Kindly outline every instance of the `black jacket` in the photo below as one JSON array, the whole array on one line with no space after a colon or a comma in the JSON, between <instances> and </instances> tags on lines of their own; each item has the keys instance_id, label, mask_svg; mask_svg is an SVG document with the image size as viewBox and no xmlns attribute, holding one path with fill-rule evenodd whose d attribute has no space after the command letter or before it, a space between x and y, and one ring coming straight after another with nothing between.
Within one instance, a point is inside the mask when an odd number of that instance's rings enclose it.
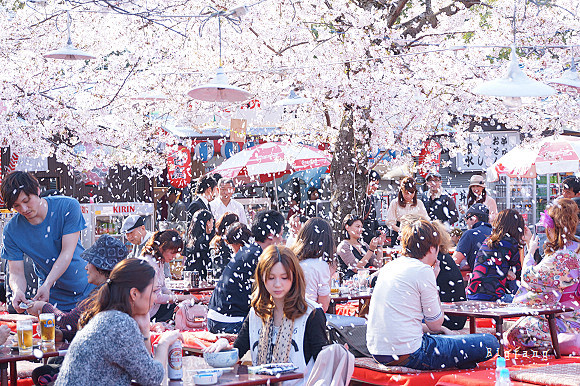
<instances>
[{"instance_id":1,"label":"black jacket","mask_svg":"<svg viewBox=\"0 0 580 386\"><path fill-rule=\"evenodd\" d=\"M423 198L423 201L427 212L431 220L439 220L444 223L449 223L450 225L458 221L459 217L455 202L449 195L442 193L441 196L435 199L432 199L428 191Z\"/></svg>"},{"instance_id":2,"label":"black jacket","mask_svg":"<svg viewBox=\"0 0 580 386\"><path fill-rule=\"evenodd\" d=\"M194 217L193 216L197 211L205 209L206 210L210 210L210 209L200 197L196 197L190 204L187 209L190 215L190 218Z\"/></svg>"}]
</instances>

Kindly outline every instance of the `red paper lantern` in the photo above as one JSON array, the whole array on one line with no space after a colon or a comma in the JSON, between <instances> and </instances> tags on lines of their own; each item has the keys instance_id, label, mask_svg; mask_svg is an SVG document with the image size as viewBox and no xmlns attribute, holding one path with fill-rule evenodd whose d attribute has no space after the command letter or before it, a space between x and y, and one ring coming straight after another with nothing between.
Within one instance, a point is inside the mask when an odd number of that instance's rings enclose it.
<instances>
[{"instance_id":1,"label":"red paper lantern","mask_svg":"<svg viewBox=\"0 0 580 386\"><path fill-rule=\"evenodd\" d=\"M183 188L189 185L191 181L191 155L189 150L184 146L178 146L177 150L169 155L167 160L168 166L168 180L171 185L177 188Z\"/></svg>"}]
</instances>

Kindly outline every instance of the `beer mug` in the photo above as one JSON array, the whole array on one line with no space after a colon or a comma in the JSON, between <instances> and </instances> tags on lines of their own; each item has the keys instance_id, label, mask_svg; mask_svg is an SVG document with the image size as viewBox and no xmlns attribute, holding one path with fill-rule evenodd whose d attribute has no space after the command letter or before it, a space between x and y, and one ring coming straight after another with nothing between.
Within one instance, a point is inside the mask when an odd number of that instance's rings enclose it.
<instances>
[{"instance_id":1,"label":"beer mug","mask_svg":"<svg viewBox=\"0 0 580 386\"><path fill-rule=\"evenodd\" d=\"M55 315L52 313L43 313L39 315L39 322L40 332L42 344L53 344L55 341Z\"/></svg>"},{"instance_id":2,"label":"beer mug","mask_svg":"<svg viewBox=\"0 0 580 386\"><path fill-rule=\"evenodd\" d=\"M18 320L17 323L17 330L18 346L20 354L31 354L33 346L33 335L32 320Z\"/></svg>"}]
</instances>

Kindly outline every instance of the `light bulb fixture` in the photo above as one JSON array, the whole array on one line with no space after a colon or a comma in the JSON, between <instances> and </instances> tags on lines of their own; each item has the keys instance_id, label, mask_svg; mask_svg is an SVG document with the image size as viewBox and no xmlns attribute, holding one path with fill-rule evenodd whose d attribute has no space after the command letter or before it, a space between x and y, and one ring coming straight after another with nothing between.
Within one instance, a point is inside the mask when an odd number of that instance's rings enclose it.
<instances>
[{"instance_id":1,"label":"light bulb fixture","mask_svg":"<svg viewBox=\"0 0 580 386\"><path fill-rule=\"evenodd\" d=\"M252 95L251 93L241 88L229 84L228 79L222 67L220 66L215 77L208 83L194 88L187 93L187 95L194 99L203 101L214 102L241 102L249 99Z\"/></svg>"},{"instance_id":2,"label":"light bulb fixture","mask_svg":"<svg viewBox=\"0 0 580 386\"><path fill-rule=\"evenodd\" d=\"M83 51L76 48L72 43L70 32L70 28L72 20L69 12L67 10L67 28L68 38L66 46L60 49L48 52L47 54L43 55L46 58L56 59L73 60L86 60L95 59L96 57L88 53Z\"/></svg>"},{"instance_id":3,"label":"light bulb fixture","mask_svg":"<svg viewBox=\"0 0 580 386\"><path fill-rule=\"evenodd\" d=\"M229 16L240 18L246 14L248 13L249 9L248 7L244 5L240 5L240 6L235 7L227 12L226 15Z\"/></svg>"},{"instance_id":4,"label":"light bulb fixture","mask_svg":"<svg viewBox=\"0 0 580 386\"><path fill-rule=\"evenodd\" d=\"M505 106L509 109L517 109L521 107L523 103L521 97L504 97L503 102Z\"/></svg>"},{"instance_id":5,"label":"light bulb fixture","mask_svg":"<svg viewBox=\"0 0 580 386\"><path fill-rule=\"evenodd\" d=\"M493 80L484 82L473 89L472 92L476 94L482 95L511 98L532 97L543 97L553 95L557 90L543 83L530 78L520 69L515 47L513 44L511 48L510 60L506 73L502 78L498 78ZM513 99L506 103L513 103Z\"/></svg>"},{"instance_id":6,"label":"light bulb fixture","mask_svg":"<svg viewBox=\"0 0 580 386\"><path fill-rule=\"evenodd\" d=\"M578 96L580 93L580 78L577 71L576 64L574 58L573 58L569 69L565 70L559 78L552 79L548 80L548 83L553 85L560 92L572 94Z\"/></svg>"}]
</instances>

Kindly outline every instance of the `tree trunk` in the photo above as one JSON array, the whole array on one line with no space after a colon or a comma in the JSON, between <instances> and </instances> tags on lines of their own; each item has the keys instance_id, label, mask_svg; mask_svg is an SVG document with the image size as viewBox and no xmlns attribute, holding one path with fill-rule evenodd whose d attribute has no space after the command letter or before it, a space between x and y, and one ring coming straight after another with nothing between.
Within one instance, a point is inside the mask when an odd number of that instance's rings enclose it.
<instances>
[{"instance_id":1,"label":"tree trunk","mask_svg":"<svg viewBox=\"0 0 580 386\"><path fill-rule=\"evenodd\" d=\"M368 141L364 143L356 139L354 133L354 116L352 108L346 108L344 117L341 123L340 130L334 148L334 154L331 166L331 187L332 191L331 200L331 221L333 229L335 233L336 240L340 241L343 237L341 231L343 218L348 214L353 213L362 216L365 195L367 183L367 173Z\"/></svg>"}]
</instances>

